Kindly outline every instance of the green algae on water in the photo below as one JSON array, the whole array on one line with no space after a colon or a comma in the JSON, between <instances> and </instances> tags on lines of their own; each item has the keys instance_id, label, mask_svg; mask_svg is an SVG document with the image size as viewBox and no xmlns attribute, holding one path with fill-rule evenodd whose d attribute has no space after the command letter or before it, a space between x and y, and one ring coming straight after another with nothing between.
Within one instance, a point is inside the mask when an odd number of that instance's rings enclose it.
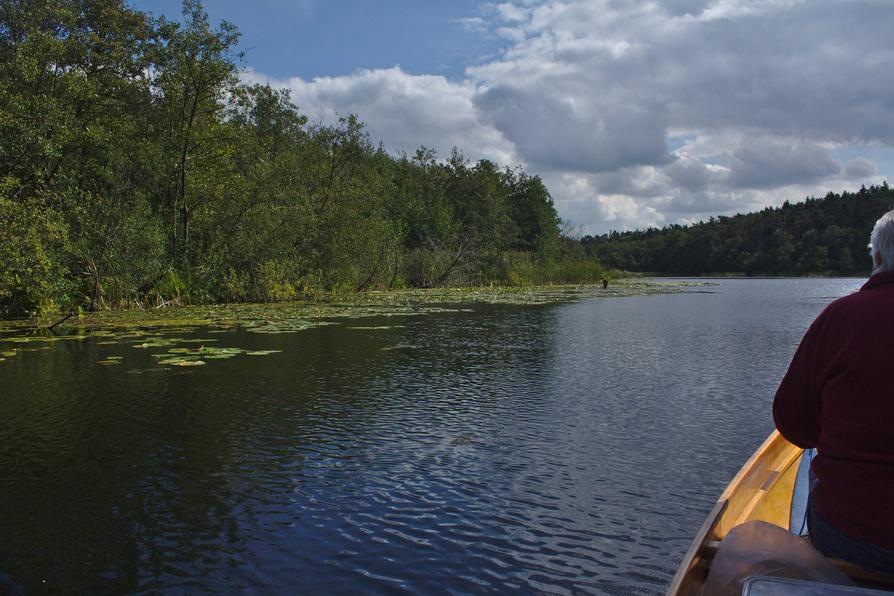
<instances>
[{"instance_id":1,"label":"green algae on water","mask_svg":"<svg viewBox=\"0 0 894 596\"><path fill-rule=\"evenodd\" d=\"M219 342L217 338L182 337L204 328L202 335L222 334L238 330L261 334L282 334L303 332L317 327L341 324L330 319L358 319L372 317L405 317L449 313L473 313L472 304L538 305L572 301L586 298L678 293L693 285L709 285L703 283L624 280L605 290L600 286L571 286L414 289L397 291L375 291L360 293L334 301L278 303L274 304L233 304L177 307L161 310L88 313L59 329L64 335L49 334L47 328L36 327L33 321L12 321L2 327L3 333L33 333L0 337L0 347L10 343L17 347L0 352L3 361L25 351L49 350L58 342L93 338L96 345L126 344L136 349L168 348L168 354L151 354L159 364L171 366L201 366L208 360L225 360L239 355L264 356L282 352L279 350L250 350L239 348L213 348L205 344ZM405 325L356 325L348 328L356 330L384 330L401 328ZM413 350L419 346L399 344L382 350ZM99 362L104 365L121 363L121 357L109 357Z\"/></svg>"}]
</instances>

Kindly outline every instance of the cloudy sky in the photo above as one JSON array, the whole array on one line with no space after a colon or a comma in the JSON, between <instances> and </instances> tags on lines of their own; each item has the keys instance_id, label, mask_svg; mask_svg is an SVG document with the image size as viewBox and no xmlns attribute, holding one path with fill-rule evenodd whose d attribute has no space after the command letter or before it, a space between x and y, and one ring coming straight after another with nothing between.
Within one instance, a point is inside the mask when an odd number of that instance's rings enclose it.
<instances>
[{"instance_id":1,"label":"cloudy sky","mask_svg":"<svg viewBox=\"0 0 894 596\"><path fill-rule=\"evenodd\" d=\"M239 26L247 54L245 78L291 89L294 102L315 122L353 111L367 124L372 138L396 153L427 145L445 156L456 145L472 160L484 158L542 175L564 220L582 231L592 233L698 221L714 215L746 211L894 179L894 0L517 0L503 3L472 0L205 0L212 20L226 19ZM178 0L133 0L137 8L176 17Z\"/></svg>"}]
</instances>

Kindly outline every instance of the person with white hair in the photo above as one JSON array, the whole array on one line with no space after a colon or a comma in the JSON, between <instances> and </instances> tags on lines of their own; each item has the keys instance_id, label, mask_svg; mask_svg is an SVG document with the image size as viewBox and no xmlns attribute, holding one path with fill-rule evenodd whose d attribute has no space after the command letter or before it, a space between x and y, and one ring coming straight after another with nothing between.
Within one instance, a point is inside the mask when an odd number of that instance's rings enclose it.
<instances>
[{"instance_id":1,"label":"person with white hair","mask_svg":"<svg viewBox=\"0 0 894 596\"><path fill-rule=\"evenodd\" d=\"M874 571L894 575L894 374L894 213L892 209L877 221L870 235L870 255L874 266L872 275L859 291L832 302L809 327L774 397L773 414L776 427L784 437L799 447L818 449L811 466L811 489L808 507L808 529L812 545L824 555L842 559Z\"/></svg>"},{"instance_id":2,"label":"person with white hair","mask_svg":"<svg viewBox=\"0 0 894 596\"><path fill-rule=\"evenodd\" d=\"M894 271L894 222L894 209L883 215L875 224L870 236L870 243L868 247L870 251L870 255L873 259L874 268L874 272L887 271Z\"/></svg>"}]
</instances>

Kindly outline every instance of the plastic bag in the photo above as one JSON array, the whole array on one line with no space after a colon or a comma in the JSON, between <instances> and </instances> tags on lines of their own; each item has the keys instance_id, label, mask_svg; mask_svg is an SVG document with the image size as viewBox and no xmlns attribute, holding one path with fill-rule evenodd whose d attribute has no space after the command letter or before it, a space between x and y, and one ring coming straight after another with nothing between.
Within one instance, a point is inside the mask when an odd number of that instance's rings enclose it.
<instances>
[{"instance_id":1,"label":"plastic bag","mask_svg":"<svg viewBox=\"0 0 894 596\"><path fill-rule=\"evenodd\" d=\"M751 521L736 527L721 541L705 584L704 594L708 596L741 595L742 585L745 579L751 576L767 576L806 580L843 585L855 585L848 577L811 546L808 541L777 526L763 521Z\"/></svg>"}]
</instances>

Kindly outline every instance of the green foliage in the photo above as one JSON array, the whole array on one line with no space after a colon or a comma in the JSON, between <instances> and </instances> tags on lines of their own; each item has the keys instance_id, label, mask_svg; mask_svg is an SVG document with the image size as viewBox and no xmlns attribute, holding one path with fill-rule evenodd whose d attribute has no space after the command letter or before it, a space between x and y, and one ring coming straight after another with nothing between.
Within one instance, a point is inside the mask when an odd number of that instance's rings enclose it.
<instances>
[{"instance_id":1,"label":"green foliage","mask_svg":"<svg viewBox=\"0 0 894 596\"><path fill-rule=\"evenodd\" d=\"M0 197L0 312L32 316L55 313L66 300L66 294L71 288L71 280L60 263L65 262L65 248L67 237L67 228L58 214L39 205L19 203Z\"/></svg>"},{"instance_id":2,"label":"green foliage","mask_svg":"<svg viewBox=\"0 0 894 596\"><path fill-rule=\"evenodd\" d=\"M228 301L283 301L399 287L593 280L600 266L590 256L571 253L547 189L538 177L483 161L470 163L457 148L445 160L423 147L412 157L395 158L372 144L362 122L350 114L331 124L310 124L285 91L238 81L238 31L229 23L212 24L198 0L184 0L182 23L152 18L121 0L0 0L0 316L32 315L61 308L86 310ZM810 257L838 262L840 253Z\"/></svg>"},{"instance_id":3,"label":"green foliage","mask_svg":"<svg viewBox=\"0 0 894 596\"><path fill-rule=\"evenodd\" d=\"M293 283L293 276L288 263L279 262L274 260L264 262L260 265L257 277L257 290L252 297L258 299L272 302L294 300L297 296L297 292Z\"/></svg>"},{"instance_id":4,"label":"green foliage","mask_svg":"<svg viewBox=\"0 0 894 596\"><path fill-rule=\"evenodd\" d=\"M507 285L517 286L544 285L549 284L592 284L600 282L609 275L598 261L583 254L582 249L580 254L571 255L567 254L555 260L545 259L535 253L523 252L512 253L507 259L504 281ZM578 244L572 240L568 244Z\"/></svg>"},{"instance_id":5,"label":"green foliage","mask_svg":"<svg viewBox=\"0 0 894 596\"><path fill-rule=\"evenodd\" d=\"M192 303L191 296L191 286L189 278L183 275L178 271L173 269L169 269L164 272L160 278L147 294L150 305L159 306L168 304L181 305L188 305Z\"/></svg>"},{"instance_id":6,"label":"green foliage","mask_svg":"<svg viewBox=\"0 0 894 596\"><path fill-rule=\"evenodd\" d=\"M767 208L757 213L715 218L687 227L675 225L664 228L622 233L613 232L599 237L586 237L581 241L588 253L610 267L631 271L695 275L718 273L735 273L755 275L867 274L872 267L866 246L875 221L894 206L894 191L884 184L855 192L830 193L822 199L808 198L804 203L792 204L787 202L778 208Z\"/></svg>"}]
</instances>

